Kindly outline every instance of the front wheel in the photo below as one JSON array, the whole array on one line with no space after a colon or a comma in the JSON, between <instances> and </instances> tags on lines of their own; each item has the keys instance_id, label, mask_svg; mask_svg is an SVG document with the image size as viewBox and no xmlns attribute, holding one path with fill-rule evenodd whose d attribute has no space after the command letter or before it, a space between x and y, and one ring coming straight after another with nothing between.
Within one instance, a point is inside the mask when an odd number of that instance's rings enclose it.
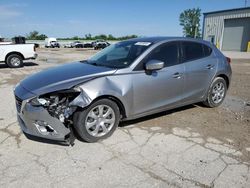
<instances>
[{"instance_id":1,"label":"front wheel","mask_svg":"<svg viewBox=\"0 0 250 188\"><path fill-rule=\"evenodd\" d=\"M210 87L208 92L206 101L202 102L207 106L212 108L215 107L219 107L217 106L221 105L225 98L227 91L227 86L226 82L223 78L219 77L218 77L214 79Z\"/></svg>"},{"instance_id":2,"label":"front wheel","mask_svg":"<svg viewBox=\"0 0 250 188\"><path fill-rule=\"evenodd\" d=\"M82 139L87 142L96 142L99 140L104 139L112 135L119 123L120 119L120 112L118 107L116 103L108 99L102 99L97 101L92 104L86 109L75 113L74 116L73 123L74 121L74 126L77 132Z\"/></svg>"}]
</instances>

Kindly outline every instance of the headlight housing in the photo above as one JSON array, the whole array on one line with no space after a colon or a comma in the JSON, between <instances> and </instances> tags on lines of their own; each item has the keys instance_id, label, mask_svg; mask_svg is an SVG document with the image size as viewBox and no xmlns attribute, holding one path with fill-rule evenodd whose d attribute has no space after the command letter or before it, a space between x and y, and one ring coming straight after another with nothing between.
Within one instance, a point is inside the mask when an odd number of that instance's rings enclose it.
<instances>
[{"instance_id":1,"label":"headlight housing","mask_svg":"<svg viewBox=\"0 0 250 188\"><path fill-rule=\"evenodd\" d=\"M32 105L35 106L44 106L48 104L48 101L46 99L42 98L41 98L36 97L32 99L28 102Z\"/></svg>"}]
</instances>

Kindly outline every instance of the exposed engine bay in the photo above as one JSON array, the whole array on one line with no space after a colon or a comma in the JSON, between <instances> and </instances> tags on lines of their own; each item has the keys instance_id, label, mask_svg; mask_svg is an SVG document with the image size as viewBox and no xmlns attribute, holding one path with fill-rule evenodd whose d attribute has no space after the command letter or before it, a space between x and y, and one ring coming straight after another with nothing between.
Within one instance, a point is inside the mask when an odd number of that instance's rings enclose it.
<instances>
[{"instance_id":1,"label":"exposed engine bay","mask_svg":"<svg viewBox=\"0 0 250 188\"><path fill-rule=\"evenodd\" d=\"M76 109L78 107L74 106L69 106L70 102L74 100L80 93L78 92L73 91L69 90L70 91L64 91L53 93L43 95L38 98L39 103L43 105L42 106L46 108L51 116L54 117L58 118L61 122L66 123L69 119L69 118Z\"/></svg>"}]
</instances>

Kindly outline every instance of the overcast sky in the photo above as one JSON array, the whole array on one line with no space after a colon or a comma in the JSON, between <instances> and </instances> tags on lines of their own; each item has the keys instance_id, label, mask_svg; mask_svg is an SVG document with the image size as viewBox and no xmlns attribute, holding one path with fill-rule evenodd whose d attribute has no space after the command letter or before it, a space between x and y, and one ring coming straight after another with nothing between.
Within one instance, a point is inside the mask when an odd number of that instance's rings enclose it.
<instances>
[{"instance_id":1,"label":"overcast sky","mask_svg":"<svg viewBox=\"0 0 250 188\"><path fill-rule=\"evenodd\" d=\"M178 22L179 15L184 9L200 7L202 12L206 12L218 10L244 7L244 0L156 0L66 0L5 0L0 0L0 35L7 38L17 35L25 35L31 31L36 30L51 37L67 37L78 36L83 37L86 33L97 34L112 34L115 36L121 36L131 34L136 34L140 36L155 36L159 35L170 36L182 36L182 29ZM250 0L247 5L250 6Z\"/></svg>"}]
</instances>

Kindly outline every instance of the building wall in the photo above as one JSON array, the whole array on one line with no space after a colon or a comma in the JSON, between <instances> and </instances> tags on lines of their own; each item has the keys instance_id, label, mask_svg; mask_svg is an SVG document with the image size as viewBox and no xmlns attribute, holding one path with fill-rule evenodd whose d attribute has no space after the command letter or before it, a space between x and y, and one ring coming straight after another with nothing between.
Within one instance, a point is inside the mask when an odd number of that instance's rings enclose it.
<instances>
[{"instance_id":1,"label":"building wall","mask_svg":"<svg viewBox=\"0 0 250 188\"><path fill-rule=\"evenodd\" d=\"M217 46L220 50L222 46L223 35L224 25L224 20L226 19L230 19L241 18L250 17L250 8L248 9L242 10L238 10L232 11L207 14L204 14L204 21L203 39L206 40L210 40L210 36L214 35L215 36L214 40L214 44L217 45Z\"/></svg>"}]
</instances>

